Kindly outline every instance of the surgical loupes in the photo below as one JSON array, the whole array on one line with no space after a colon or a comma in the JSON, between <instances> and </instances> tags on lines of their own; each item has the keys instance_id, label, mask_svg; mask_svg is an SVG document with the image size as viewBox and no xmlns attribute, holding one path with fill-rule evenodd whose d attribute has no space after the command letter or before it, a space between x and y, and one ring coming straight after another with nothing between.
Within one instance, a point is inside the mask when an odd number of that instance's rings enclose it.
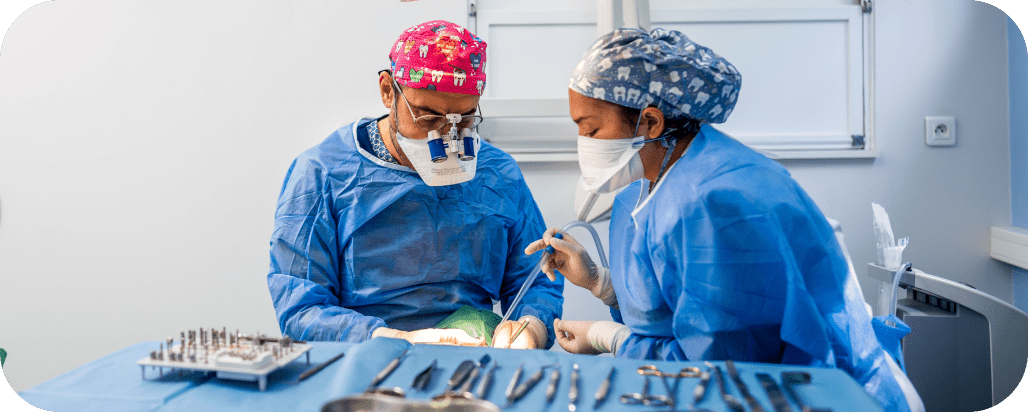
<instances>
[{"instance_id":1,"label":"surgical loupes","mask_svg":"<svg viewBox=\"0 0 1028 412\"><path fill-rule=\"evenodd\" d=\"M458 158L462 161L470 161L476 159L475 144L475 140L472 132L470 128L465 128L460 131L461 150L458 153Z\"/></svg>"},{"instance_id":2,"label":"surgical loupes","mask_svg":"<svg viewBox=\"0 0 1028 412\"><path fill-rule=\"evenodd\" d=\"M442 136L437 130L428 131L428 145L432 162L438 163L445 162L448 158L447 151L455 153L461 161L470 161L475 159L475 141L473 131L469 128L458 129L458 125L463 119L461 114L446 114L445 116L451 127L446 136Z\"/></svg>"}]
</instances>

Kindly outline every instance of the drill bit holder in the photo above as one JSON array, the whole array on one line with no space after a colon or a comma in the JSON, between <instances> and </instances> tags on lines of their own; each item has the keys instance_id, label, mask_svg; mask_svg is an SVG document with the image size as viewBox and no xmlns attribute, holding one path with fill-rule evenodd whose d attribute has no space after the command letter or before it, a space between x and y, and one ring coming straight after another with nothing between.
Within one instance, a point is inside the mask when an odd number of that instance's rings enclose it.
<instances>
[{"instance_id":1,"label":"drill bit holder","mask_svg":"<svg viewBox=\"0 0 1028 412\"><path fill-rule=\"evenodd\" d=\"M141 368L142 379L146 380L146 367L156 368L163 377L164 368L181 371L198 372L206 374L214 373L217 378L235 380L257 382L260 392L267 388L267 376L304 355L309 365L311 346L301 341L293 341L290 337L275 338L257 333L252 335L228 334L224 328L220 331L213 329L182 332L179 344L172 346L175 339L169 338L161 344L160 350L150 352L149 356L136 362Z\"/></svg>"}]
</instances>

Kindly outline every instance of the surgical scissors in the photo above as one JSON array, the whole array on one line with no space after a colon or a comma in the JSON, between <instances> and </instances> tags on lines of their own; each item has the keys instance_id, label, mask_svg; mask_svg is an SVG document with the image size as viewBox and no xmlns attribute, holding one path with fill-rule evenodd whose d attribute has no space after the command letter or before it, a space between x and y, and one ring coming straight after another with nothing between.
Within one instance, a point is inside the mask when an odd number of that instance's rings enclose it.
<instances>
[{"instance_id":1,"label":"surgical scissors","mask_svg":"<svg viewBox=\"0 0 1028 412\"><path fill-rule=\"evenodd\" d=\"M670 399L670 405L673 410L677 405L677 395L679 379L685 377L699 377L701 373L700 369L696 367L688 367L682 368L678 373L668 373L660 371L655 365L646 365L638 369L640 374L660 376ZM675 378L674 385L669 385L667 381L669 377Z\"/></svg>"},{"instance_id":2,"label":"surgical scissors","mask_svg":"<svg viewBox=\"0 0 1028 412\"><path fill-rule=\"evenodd\" d=\"M645 379L642 391L639 393L628 393L621 395L620 402L627 405L637 405L641 404L647 406L667 406L671 404L669 397L662 395L650 395L649 391L650 387L649 375L645 375Z\"/></svg>"},{"instance_id":3,"label":"surgical scissors","mask_svg":"<svg viewBox=\"0 0 1028 412\"><path fill-rule=\"evenodd\" d=\"M655 365L645 365L638 368L637 370L639 374L664 377L672 377L676 378L691 377L700 377L702 371L697 367L688 367L682 368L678 373L669 373L660 371Z\"/></svg>"},{"instance_id":4,"label":"surgical scissors","mask_svg":"<svg viewBox=\"0 0 1028 412\"><path fill-rule=\"evenodd\" d=\"M634 405L642 404L646 406L669 406L673 408L676 406L676 395L678 384L678 379L684 377L696 377L700 376L700 369L695 367L690 367L682 368L679 372L675 373L661 372L657 366L653 365L645 365L638 368L637 372L645 377L643 389L641 393L632 393L624 394L620 397L620 401L625 404ZM657 376L661 378L668 395L653 395L649 394L650 385L649 380L649 376ZM675 378L675 383L672 387L666 380L670 377Z\"/></svg>"}]
</instances>

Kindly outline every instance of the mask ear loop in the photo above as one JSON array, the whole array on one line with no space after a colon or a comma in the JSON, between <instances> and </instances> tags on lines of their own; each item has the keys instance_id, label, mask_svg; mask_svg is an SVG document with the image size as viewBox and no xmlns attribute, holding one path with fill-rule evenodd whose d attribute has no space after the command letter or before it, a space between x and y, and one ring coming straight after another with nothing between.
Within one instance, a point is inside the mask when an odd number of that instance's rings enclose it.
<instances>
[{"instance_id":1,"label":"mask ear loop","mask_svg":"<svg viewBox=\"0 0 1028 412\"><path fill-rule=\"evenodd\" d=\"M678 130L678 128L669 128L661 135L662 136L652 140L665 139L661 141L662 146L666 148L666 152L658 176L653 185L663 177L672 152L677 144L677 137L670 135ZM700 130L697 122L688 122L683 128L686 136L695 135Z\"/></svg>"},{"instance_id":2,"label":"mask ear loop","mask_svg":"<svg viewBox=\"0 0 1028 412\"><path fill-rule=\"evenodd\" d=\"M671 155L677 143L677 138L673 136L667 136L666 140L661 140L661 144L666 150L662 163L660 170L656 179L651 186L655 186L657 182L661 179L666 171L667 166L669 162ZM653 187L649 188L652 192Z\"/></svg>"},{"instance_id":3,"label":"mask ear loop","mask_svg":"<svg viewBox=\"0 0 1028 412\"><path fill-rule=\"evenodd\" d=\"M632 147L637 149L650 142L659 141L663 141L672 137L670 133L677 131L677 128L670 127L666 127L663 133L659 136L657 138L641 140L641 141L633 143ZM637 118L637 123L635 131L633 132L633 136L638 132L638 128L641 123L642 112ZM662 142L662 146L664 143ZM666 145L663 147L667 147Z\"/></svg>"},{"instance_id":4,"label":"mask ear loop","mask_svg":"<svg viewBox=\"0 0 1028 412\"><path fill-rule=\"evenodd\" d=\"M666 150L657 178L651 183L650 188L651 192L657 182L663 177L670 159L670 157L677 143L677 137L673 136L672 133L676 132L678 128L669 128L671 127L665 129L663 133L656 138L643 140L633 143L633 148L640 148L647 143L656 141L660 141L661 144ZM638 128L641 123L642 111L640 111L633 136L638 132Z\"/></svg>"},{"instance_id":5,"label":"mask ear loop","mask_svg":"<svg viewBox=\"0 0 1028 412\"><path fill-rule=\"evenodd\" d=\"M632 146L635 149L639 149L647 143L653 141L661 139L660 137L656 138L657 139L643 140L638 142L634 142ZM637 117L637 123L634 130L632 134L633 138L635 137L641 122L642 115L642 111L640 109L640 113Z\"/></svg>"}]
</instances>

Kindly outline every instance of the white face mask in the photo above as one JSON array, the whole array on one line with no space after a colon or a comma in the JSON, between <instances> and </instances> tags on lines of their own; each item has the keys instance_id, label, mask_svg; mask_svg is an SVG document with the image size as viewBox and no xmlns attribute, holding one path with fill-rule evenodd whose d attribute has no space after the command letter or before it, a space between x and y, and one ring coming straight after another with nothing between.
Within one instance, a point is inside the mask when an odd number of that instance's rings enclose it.
<instances>
[{"instance_id":1,"label":"white face mask","mask_svg":"<svg viewBox=\"0 0 1028 412\"><path fill-rule=\"evenodd\" d=\"M646 136L637 136L631 139L600 139L578 136L578 155L582 178L579 184L587 191L598 193L608 193L624 187L644 177L644 169L638 153L644 142Z\"/></svg>"},{"instance_id":2,"label":"white face mask","mask_svg":"<svg viewBox=\"0 0 1028 412\"><path fill-rule=\"evenodd\" d=\"M433 162L429 142L438 132L433 131L427 139L411 139L404 136L396 129L395 134L397 143L423 181L430 186L445 186L466 182L474 178L477 168L477 155L471 160L460 160L457 153L447 147L446 154L446 160L441 162ZM470 132L470 129L465 129L474 136L474 153L477 154L480 147L480 138L477 132ZM444 141L450 142L450 138L444 137Z\"/></svg>"}]
</instances>

